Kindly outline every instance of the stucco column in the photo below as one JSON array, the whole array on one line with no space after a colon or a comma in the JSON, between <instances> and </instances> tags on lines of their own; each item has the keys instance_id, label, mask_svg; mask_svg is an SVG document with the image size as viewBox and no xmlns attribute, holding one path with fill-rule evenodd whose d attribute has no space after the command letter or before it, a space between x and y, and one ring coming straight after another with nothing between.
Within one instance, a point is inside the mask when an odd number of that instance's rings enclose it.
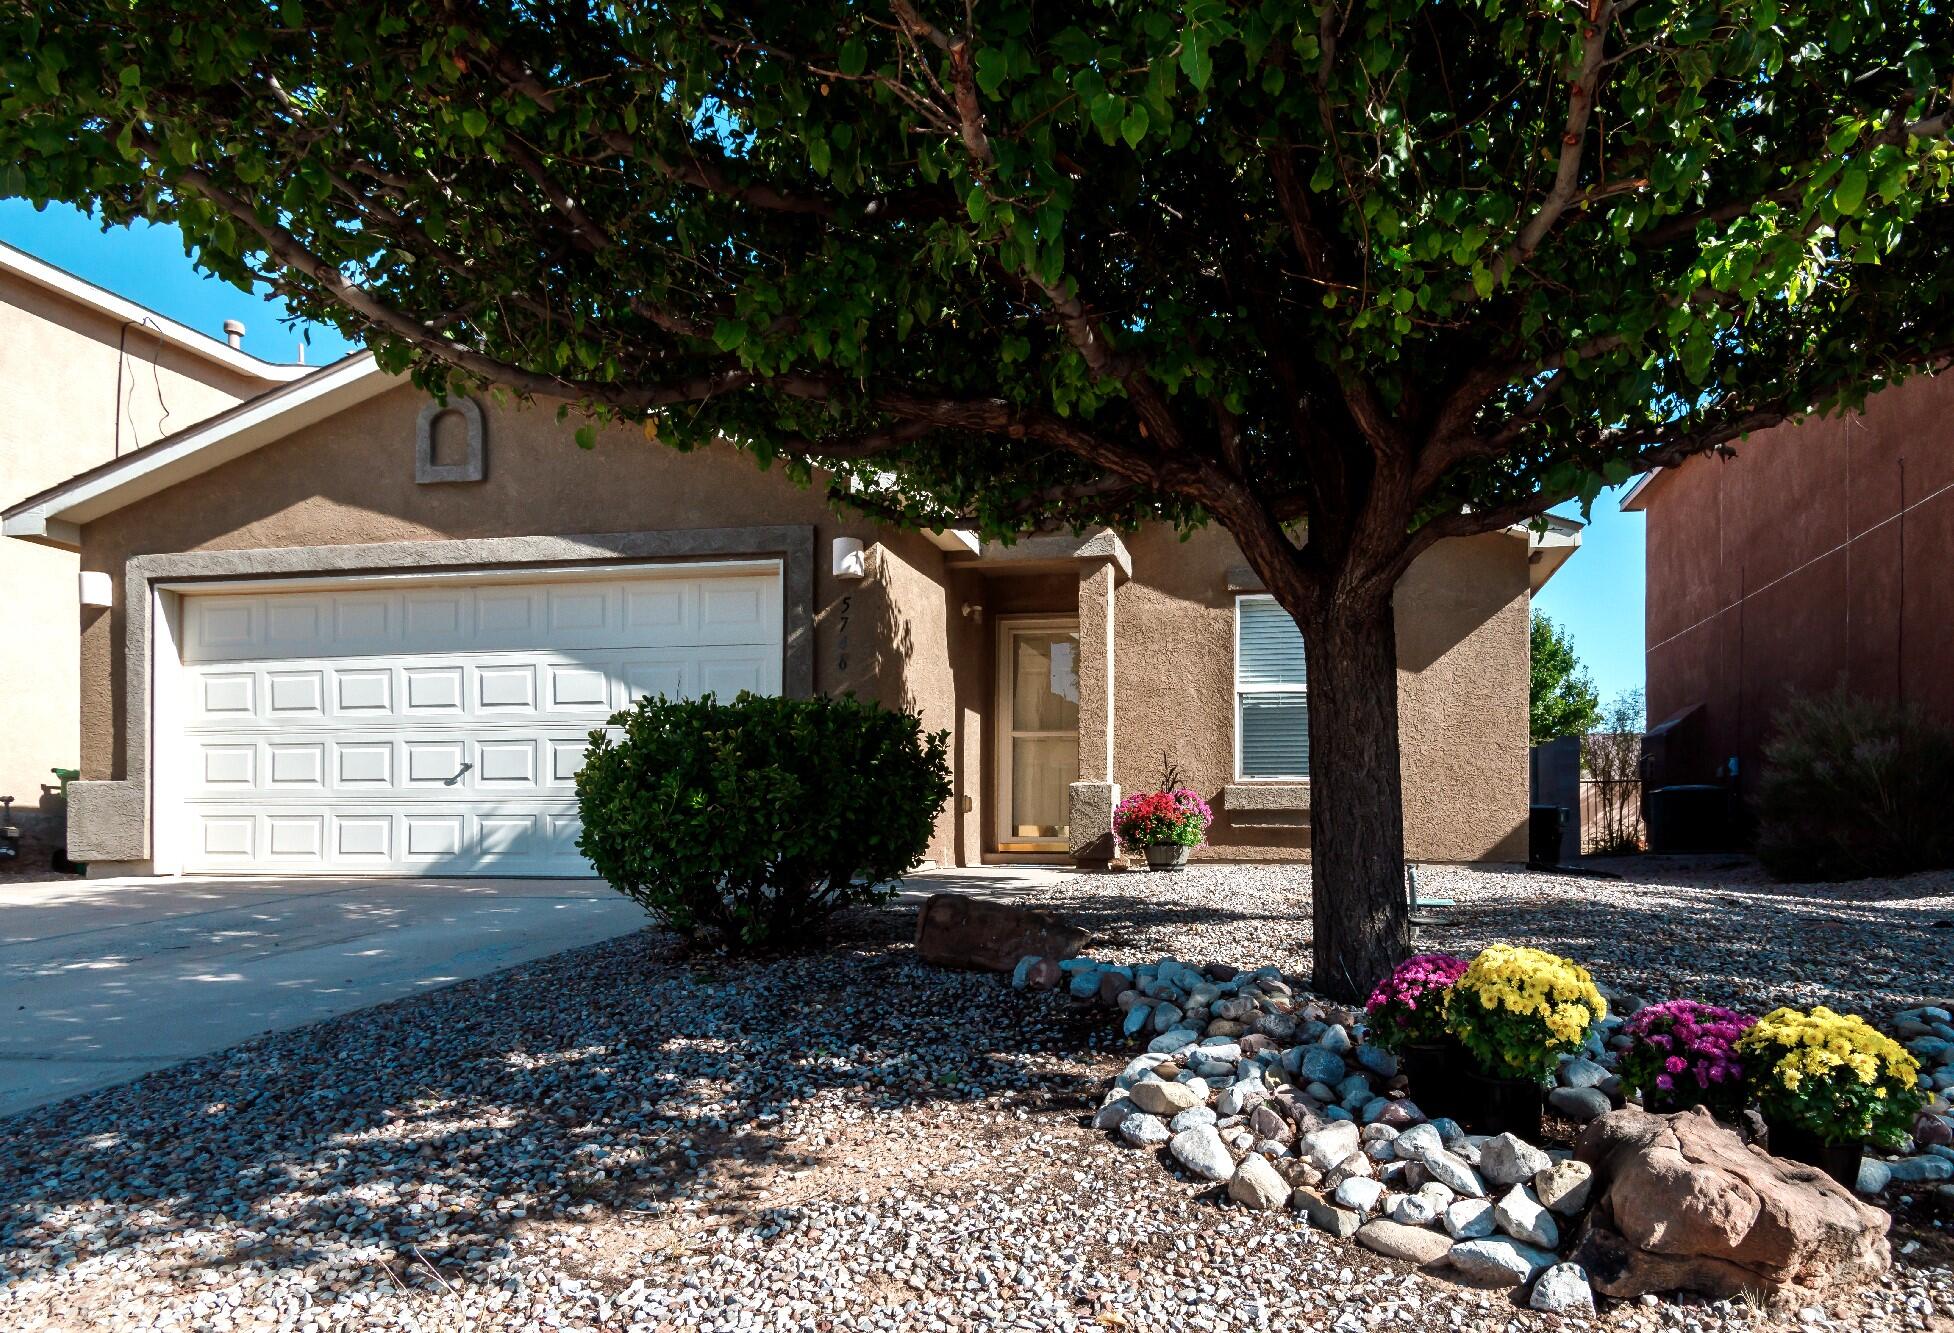
<instances>
[{"instance_id":1,"label":"stucco column","mask_svg":"<svg viewBox=\"0 0 1954 1333\"><path fill-rule=\"evenodd\" d=\"M1114 856L1111 816L1120 794L1113 781L1115 590L1120 569L1113 558L1089 558L1081 562L1078 603L1079 780L1071 785L1069 795L1069 852L1076 865L1104 867Z\"/></svg>"}]
</instances>

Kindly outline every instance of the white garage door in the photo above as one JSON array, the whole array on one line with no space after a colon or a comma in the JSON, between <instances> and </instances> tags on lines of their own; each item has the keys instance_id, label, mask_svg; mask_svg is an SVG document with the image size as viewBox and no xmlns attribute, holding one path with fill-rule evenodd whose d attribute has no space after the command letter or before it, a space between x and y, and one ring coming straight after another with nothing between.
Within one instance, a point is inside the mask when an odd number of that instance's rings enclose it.
<instances>
[{"instance_id":1,"label":"white garage door","mask_svg":"<svg viewBox=\"0 0 1954 1333\"><path fill-rule=\"evenodd\" d=\"M612 573L544 582L476 583L435 579L401 585L185 596L181 628L183 709L175 754L183 827L174 831L184 870L195 872L583 875L591 871L574 846L579 831L573 782L592 729L643 694L677 697L780 691L783 609L778 572L754 573L748 565L739 573Z\"/></svg>"}]
</instances>

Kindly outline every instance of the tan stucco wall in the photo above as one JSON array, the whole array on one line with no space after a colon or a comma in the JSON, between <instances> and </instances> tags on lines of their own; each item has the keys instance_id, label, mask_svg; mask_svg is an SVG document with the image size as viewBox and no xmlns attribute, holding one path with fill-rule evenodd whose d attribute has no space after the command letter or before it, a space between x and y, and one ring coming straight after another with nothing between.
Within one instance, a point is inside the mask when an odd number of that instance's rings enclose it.
<instances>
[{"instance_id":1,"label":"tan stucco wall","mask_svg":"<svg viewBox=\"0 0 1954 1333\"><path fill-rule=\"evenodd\" d=\"M839 519L816 488L798 487L779 472L761 474L752 461L723 448L682 455L633 431L605 432L591 451L581 450L551 409L484 406L488 473L479 484L420 485L414 480L415 425L423 397L404 386L85 527L82 567L108 571L120 590L123 562L137 554L466 538L807 524L815 526L815 689L848 692L920 713L929 729L957 730L958 720L947 642L951 609L942 584L943 554L920 535L879 533L870 523ZM83 690L82 764L86 777L123 777L115 739L124 708L120 606L114 616L98 613L85 626L80 647ZM877 542L865 580L833 578L830 542L841 535ZM955 857L954 806L941 821L930 855L943 861Z\"/></svg>"},{"instance_id":2,"label":"tan stucco wall","mask_svg":"<svg viewBox=\"0 0 1954 1333\"><path fill-rule=\"evenodd\" d=\"M0 509L73 475L223 410L268 385L206 362L136 326L126 330L110 317L7 273L0 273ZM78 688L74 664L78 649L77 558L71 553L0 538L0 597L4 597L6 634L0 636L0 794L14 795L24 828L33 826L52 767L76 765L78 753Z\"/></svg>"},{"instance_id":3,"label":"tan stucco wall","mask_svg":"<svg viewBox=\"0 0 1954 1333\"><path fill-rule=\"evenodd\" d=\"M1397 588L1400 726L1408 855L1415 860L1523 860L1527 788L1527 577L1525 541L1494 535L1442 544L1419 558ZM1245 562L1226 532L1209 527L1182 541L1173 532L1153 528L1127 537L1134 575L1117 593L1115 776L1124 793L1152 786L1158 776L1163 749L1217 811L1206 856L1234 859L1292 859L1307 852L1307 829L1249 828L1226 807L1223 788L1234 781L1234 605L1226 574Z\"/></svg>"},{"instance_id":4,"label":"tan stucco wall","mask_svg":"<svg viewBox=\"0 0 1954 1333\"><path fill-rule=\"evenodd\" d=\"M144 553L808 523L815 528L815 685L920 712L928 728L950 731L957 787L928 854L945 863L975 863L995 841L993 704L996 625L1002 615L1077 610L1078 567L1024 571L958 567L926 539L835 515L818 489L801 488L725 448L683 456L627 430L602 434L594 451L580 451L549 409L486 408L487 479L480 483L423 487L414 482L413 436L421 398L405 386L86 527L83 566L119 577L126 559ZM1399 590L1401 697L1409 852L1421 860L1517 859L1522 855L1526 792L1526 543L1490 537L1443 545L1419 561ZM1152 781L1164 747L1221 812L1210 856L1291 860L1307 852L1304 831L1239 828L1220 798L1233 777L1233 596L1226 575L1243 561L1226 534L1208 529L1185 541L1156 529L1128 536L1134 575L1115 590L1115 779L1129 792ZM120 609L87 622L82 638L83 765L88 777L120 777L116 735L123 718ZM836 536L858 536L871 546L866 580L835 580L828 553Z\"/></svg>"}]
</instances>

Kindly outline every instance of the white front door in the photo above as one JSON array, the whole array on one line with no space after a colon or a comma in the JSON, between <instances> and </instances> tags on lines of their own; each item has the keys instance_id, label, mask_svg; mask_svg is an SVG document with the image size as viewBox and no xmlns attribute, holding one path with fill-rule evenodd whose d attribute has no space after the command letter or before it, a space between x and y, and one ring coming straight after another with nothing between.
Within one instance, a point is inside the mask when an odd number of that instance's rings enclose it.
<instances>
[{"instance_id":1,"label":"white front door","mask_svg":"<svg viewBox=\"0 0 1954 1333\"><path fill-rule=\"evenodd\" d=\"M1004 852L1047 852L1067 848L1070 785L1079 779L1078 734L1079 698L1077 622L1042 620L1001 621L998 628L1000 652L997 724L999 775L997 848Z\"/></svg>"},{"instance_id":2,"label":"white front door","mask_svg":"<svg viewBox=\"0 0 1954 1333\"><path fill-rule=\"evenodd\" d=\"M591 732L638 697L779 692L782 666L782 603L779 573L739 572L610 572L502 583L433 578L308 590L186 593L182 609L179 732L165 747L184 827L169 831L184 870L192 872L587 875L591 868L574 847L580 829L573 783Z\"/></svg>"}]
</instances>

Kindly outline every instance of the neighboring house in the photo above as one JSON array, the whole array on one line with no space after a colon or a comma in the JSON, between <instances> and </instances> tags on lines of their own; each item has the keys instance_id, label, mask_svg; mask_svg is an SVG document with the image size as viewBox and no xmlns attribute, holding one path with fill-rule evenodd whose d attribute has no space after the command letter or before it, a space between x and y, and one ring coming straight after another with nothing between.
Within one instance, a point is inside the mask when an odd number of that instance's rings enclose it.
<instances>
[{"instance_id":1,"label":"neighboring house","mask_svg":"<svg viewBox=\"0 0 1954 1333\"><path fill-rule=\"evenodd\" d=\"M12 503L87 468L128 453L306 372L306 367L268 364L0 243L0 505ZM51 769L79 765L77 558L71 551L0 542L0 600L6 633L0 636L0 795L14 795L16 820L30 838L45 835L53 803L43 799L42 785L55 783Z\"/></svg>"},{"instance_id":2,"label":"neighboring house","mask_svg":"<svg viewBox=\"0 0 1954 1333\"><path fill-rule=\"evenodd\" d=\"M685 455L621 429L582 451L548 407L437 406L362 354L56 486L5 513L5 533L74 551L115 602L83 621L83 771L72 800L71 850L98 871L580 874L573 779L590 730L642 693L857 691L950 732L955 788L928 853L944 865L1033 857L1105 861L1112 801L1154 779L1165 751L1218 809L1208 856L1292 860L1308 849L1307 694L1300 639L1220 530L1034 537L1008 547L877 527L725 447ZM1520 860L1526 848L1529 595L1578 544L1578 530L1561 524L1542 537L1518 531L1444 543L1416 562L1397 593L1409 854L1425 860Z\"/></svg>"},{"instance_id":3,"label":"neighboring house","mask_svg":"<svg viewBox=\"0 0 1954 1333\"><path fill-rule=\"evenodd\" d=\"M1625 497L1621 507L1647 515L1647 715L1652 729L1647 778L1653 784L1729 779L1750 794L1776 717L1788 697L1844 687L1869 698L1905 700L1954 725L1954 458L1954 376L1919 377L1871 396L1862 412L1763 431L1736 445L1737 458L1701 457L1647 476Z\"/></svg>"}]
</instances>

